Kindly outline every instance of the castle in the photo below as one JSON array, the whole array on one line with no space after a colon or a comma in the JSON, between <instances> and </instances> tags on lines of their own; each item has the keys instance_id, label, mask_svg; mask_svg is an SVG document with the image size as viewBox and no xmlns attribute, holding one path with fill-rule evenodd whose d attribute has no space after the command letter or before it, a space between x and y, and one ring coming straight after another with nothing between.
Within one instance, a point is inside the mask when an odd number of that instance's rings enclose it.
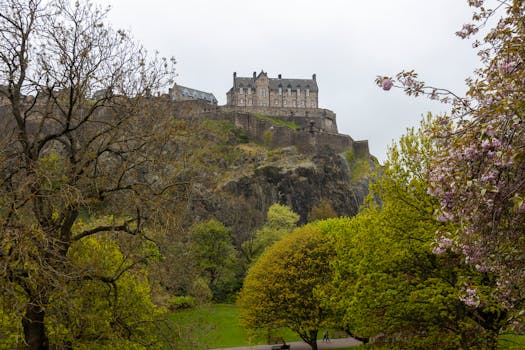
<instances>
[{"instance_id":1,"label":"castle","mask_svg":"<svg viewBox=\"0 0 525 350\"><path fill-rule=\"evenodd\" d=\"M169 89L169 94L170 98L174 101L202 100L214 105L216 105L218 101L212 93L205 92L180 85L174 84L174 86Z\"/></svg>"},{"instance_id":2,"label":"castle","mask_svg":"<svg viewBox=\"0 0 525 350\"><path fill-rule=\"evenodd\" d=\"M328 147L338 152L351 150L356 154L369 154L367 140L355 141L348 135L340 134L337 127L336 114L331 110L319 108L318 101L318 88L316 74L312 74L312 79L283 79L280 73L277 78L269 78L267 72L261 71L258 75L254 72L252 77L239 77L233 72L233 85L227 93L227 103L223 106L218 106L208 99L202 98L181 99L174 97L174 92L170 89L170 94L174 103L174 111L176 115L185 118L227 120L231 122L236 126L247 131L249 135L259 142L266 142L270 140L269 147L274 148L294 146L302 152L314 152L324 147ZM286 126L277 121L285 122Z\"/></svg>"},{"instance_id":3,"label":"castle","mask_svg":"<svg viewBox=\"0 0 525 350\"><path fill-rule=\"evenodd\" d=\"M227 93L227 105L241 107L265 107L318 108L318 88L316 80L316 74L313 74L312 79L283 79L280 73L277 79L268 77L267 73L261 71L258 76L254 71L252 77L237 77L236 72L233 73L233 86Z\"/></svg>"}]
</instances>

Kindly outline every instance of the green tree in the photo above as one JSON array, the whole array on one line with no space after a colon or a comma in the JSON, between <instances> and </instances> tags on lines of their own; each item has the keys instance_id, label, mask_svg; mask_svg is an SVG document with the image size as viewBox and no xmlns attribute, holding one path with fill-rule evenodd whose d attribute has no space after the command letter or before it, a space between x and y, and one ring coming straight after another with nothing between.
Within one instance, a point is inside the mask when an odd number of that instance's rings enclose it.
<instances>
[{"instance_id":1,"label":"green tree","mask_svg":"<svg viewBox=\"0 0 525 350\"><path fill-rule=\"evenodd\" d=\"M244 327L253 330L269 330L284 327L288 327L297 333L313 349L317 349L317 335L320 328L329 325L331 318L330 309L322 307L317 291L322 285L330 281L332 277L330 263L335 254L329 236L322 233L318 226L308 225L297 229L277 242L265 251L249 271L239 296L238 303L241 308L241 321Z\"/></svg>"},{"instance_id":2,"label":"green tree","mask_svg":"<svg viewBox=\"0 0 525 350\"><path fill-rule=\"evenodd\" d=\"M323 198L313 207L309 213L307 218L308 222L311 222L325 219L339 217L329 200Z\"/></svg>"},{"instance_id":3,"label":"green tree","mask_svg":"<svg viewBox=\"0 0 525 350\"><path fill-rule=\"evenodd\" d=\"M379 76L376 82L388 91L393 85L402 88L409 95L418 96L423 95L452 105L451 114L440 116L440 122L426 130L440 147L429 170L429 190L440 202L438 220L455 223L457 229L452 232L443 231L437 239L442 248L455 250L464 256L465 261L481 272L489 272L498 277L498 298L511 317L517 331L521 331L525 322L523 315L525 281L523 252L525 248L523 233L525 229L525 120L524 98L525 58L525 3L521 0L505 0L499 1L469 0L468 4L473 8L472 22L466 24L455 34L462 38L477 38L472 41L480 59L480 64L474 75L466 79L468 90L465 96L460 96L446 89L433 87L420 80L414 71L404 71L397 74L395 79ZM465 302L472 305L479 303L489 305L491 301L483 291L477 289L473 280L465 291Z\"/></svg>"},{"instance_id":4,"label":"green tree","mask_svg":"<svg viewBox=\"0 0 525 350\"><path fill-rule=\"evenodd\" d=\"M213 294L214 300L219 301L223 301L227 299L232 292L236 290L239 283L237 278L238 262L237 252L233 243L233 239L229 229L220 222L214 219L209 220L195 225L191 228L191 238L190 249L198 268L208 284Z\"/></svg>"},{"instance_id":5,"label":"green tree","mask_svg":"<svg viewBox=\"0 0 525 350\"><path fill-rule=\"evenodd\" d=\"M149 55L124 31L114 30L105 23L107 11L101 10L88 1L36 0L8 0L0 2L0 83L6 87L1 91L9 104L0 108L0 260L0 295L13 301L12 314L20 318L26 346L30 349L48 349L59 341L51 331L49 312L60 305L65 321L80 296L71 286L97 279L94 270L72 260L71 249L92 236L111 236L117 240L125 256L138 262L145 262L139 244L127 244L124 235L138 243L146 236L146 227L154 227L158 234L162 227L160 217L169 213L158 209L166 206L167 198L174 188L162 147L169 138L170 129L164 101L150 97L161 90L173 77L172 62ZM83 216L109 218L79 232L75 228ZM113 322L108 329L118 338L120 323ZM97 280L111 290L114 280L105 278ZM86 262L94 263L105 258L103 254L89 257ZM71 291L75 297L71 297L61 291ZM139 249L134 255L130 252L134 247Z\"/></svg>"},{"instance_id":6,"label":"green tree","mask_svg":"<svg viewBox=\"0 0 525 350\"><path fill-rule=\"evenodd\" d=\"M254 236L242 243L241 248L241 256L245 266L248 267L261 255L264 250L293 230L301 217L297 214L288 206L276 203L269 207L265 223L260 229L255 232Z\"/></svg>"},{"instance_id":7,"label":"green tree","mask_svg":"<svg viewBox=\"0 0 525 350\"><path fill-rule=\"evenodd\" d=\"M490 275L483 274L462 263L459 255L451 251L437 257L432 251L438 248L433 240L437 230L453 230L454 226L435 221L435 212L440 203L427 193L426 171L430 160L436 151L430 139L421 131L409 130L390 151L389 158L381 174L371 186L371 196L380 202L380 206L370 199L367 205L354 219L327 220L318 225L337 236L337 260L335 264L337 272L334 284L326 292L327 300L334 301L346 327L351 333L364 338L374 337L377 343L386 343L388 348L429 348L454 349L491 348L501 327L506 324L506 312L494 300L488 305L466 305L461 299L466 280L474 280L489 292L495 288L495 282Z\"/></svg>"}]
</instances>

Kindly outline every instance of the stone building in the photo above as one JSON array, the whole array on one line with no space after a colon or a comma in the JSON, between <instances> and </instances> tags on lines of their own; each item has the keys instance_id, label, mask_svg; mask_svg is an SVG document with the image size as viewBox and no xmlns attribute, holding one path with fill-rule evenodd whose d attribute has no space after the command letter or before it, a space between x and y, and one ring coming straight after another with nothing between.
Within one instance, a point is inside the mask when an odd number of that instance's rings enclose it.
<instances>
[{"instance_id":1,"label":"stone building","mask_svg":"<svg viewBox=\"0 0 525 350\"><path fill-rule=\"evenodd\" d=\"M177 101L200 100L205 101L216 106L218 102L213 94L186 87L180 85L174 84L173 88L169 88L169 94L172 100Z\"/></svg>"},{"instance_id":2,"label":"stone building","mask_svg":"<svg viewBox=\"0 0 525 350\"><path fill-rule=\"evenodd\" d=\"M316 74L313 74L312 79L290 79L282 78L280 73L277 78L269 78L266 72L262 71L257 75L255 71L252 77L238 77L234 71L233 76L233 86L227 93L227 105L238 107L265 107L288 108L318 108L318 88L316 78Z\"/></svg>"}]
</instances>

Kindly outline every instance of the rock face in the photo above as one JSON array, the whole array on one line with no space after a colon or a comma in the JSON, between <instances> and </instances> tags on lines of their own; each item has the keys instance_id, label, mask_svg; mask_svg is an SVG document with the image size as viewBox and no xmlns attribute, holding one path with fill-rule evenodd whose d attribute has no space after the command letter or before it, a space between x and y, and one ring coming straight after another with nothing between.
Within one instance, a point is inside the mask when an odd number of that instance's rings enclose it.
<instances>
[{"instance_id":1,"label":"rock face","mask_svg":"<svg viewBox=\"0 0 525 350\"><path fill-rule=\"evenodd\" d=\"M227 182L222 189L258 211L265 213L268 207L275 203L286 204L301 216L301 223L305 223L309 213L321 200L327 200L339 216L352 216L356 214L368 191L368 183L367 178L358 179L352 172L344 157L327 148L320 152L305 158L290 157L284 153L276 164L263 165L256 168L252 174Z\"/></svg>"}]
</instances>

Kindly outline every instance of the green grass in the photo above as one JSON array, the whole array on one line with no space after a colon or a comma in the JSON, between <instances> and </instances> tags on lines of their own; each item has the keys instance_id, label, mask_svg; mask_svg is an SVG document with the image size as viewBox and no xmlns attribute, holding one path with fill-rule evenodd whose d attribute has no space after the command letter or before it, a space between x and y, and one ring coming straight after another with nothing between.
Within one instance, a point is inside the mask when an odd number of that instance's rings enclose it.
<instances>
[{"instance_id":1,"label":"green grass","mask_svg":"<svg viewBox=\"0 0 525 350\"><path fill-rule=\"evenodd\" d=\"M239 309L236 305L220 304L205 306L190 310L179 311L171 314L170 318L176 322L186 335L194 339L198 339L198 348L217 348L257 345L267 343L265 337L260 334L258 338L254 337L250 338L248 334L239 324ZM525 349L525 335L516 335L509 334L501 336L500 343L501 349L510 350L521 350ZM287 342L298 341L300 340L298 336L289 329L279 331L279 336L283 336ZM356 347L345 349L339 349L344 350L356 349ZM334 337L337 334L332 331L331 333Z\"/></svg>"},{"instance_id":2,"label":"green grass","mask_svg":"<svg viewBox=\"0 0 525 350\"><path fill-rule=\"evenodd\" d=\"M280 119L268 116L261 114L256 114L258 113L254 114L256 118L263 120L266 120L271 122L275 125L284 126L294 130L296 130L300 128L300 126L292 122L285 121Z\"/></svg>"},{"instance_id":3,"label":"green grass","mask_svg":"<svg viewBox=\"0 0 525 350\"><path fill-rule=\"evenodd\" d=\"M500 336L499 344L501 348L501 349L514 350L521 350L525 349L525 335L524 335L505 334Z\"/></svg>"},{"instance_id":4,"label":"green grass","mask_svg":"<svg viewBox=\"0 0 525 350\"><path fill-rule=\"evenodd\" d=\"M217 348L243 346L262 344L267 343L264 338L249 337L248 333L239 325L239 307L232 305L218 304L200 307L195 309L176 312L170 315L171 319L177 322L180 328L186 329L187 336L199 339L199 345L205 348ZM286 341L296 341L301 340L291 330L283 330L281 333Z\"/></svg>"}]
</instances>

